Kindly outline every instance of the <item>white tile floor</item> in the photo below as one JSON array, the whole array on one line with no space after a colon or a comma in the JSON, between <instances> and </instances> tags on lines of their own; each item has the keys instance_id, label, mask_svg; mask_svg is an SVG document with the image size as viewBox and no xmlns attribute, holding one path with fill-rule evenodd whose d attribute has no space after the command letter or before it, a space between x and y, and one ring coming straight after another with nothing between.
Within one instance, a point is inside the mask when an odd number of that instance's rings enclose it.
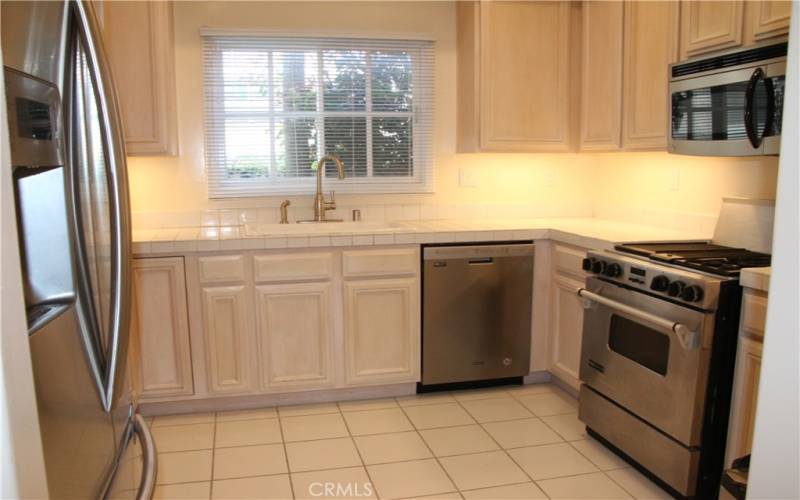
<instances>
[{"instance_id":1,"label":"white tile floor","mask_svg":"<svg viewBox=\"0 0 800 500\"><path fill-rule=\"evenodd\" d=\"M669 498L666 493L588 436L576 416L576 400L553 385L542 385L467 391L385 399L226 412L156 417L151 422L159 459L156 499L410 498L523 499L546 498L572 499Z\"/></svg>"}]
</instances>

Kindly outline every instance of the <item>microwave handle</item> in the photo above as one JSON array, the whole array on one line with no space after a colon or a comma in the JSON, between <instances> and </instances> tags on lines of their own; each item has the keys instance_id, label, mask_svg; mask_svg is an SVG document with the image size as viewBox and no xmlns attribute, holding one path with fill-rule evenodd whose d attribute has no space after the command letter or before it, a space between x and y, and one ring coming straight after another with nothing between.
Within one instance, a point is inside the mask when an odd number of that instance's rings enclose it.
<instances>
[{"instance_id":1,"label":"microwave handle","mask_svg":"<svg viewBox=\"0 0 800 500\"><path fill-rule=\"evenodd\" d=\"M700 346L699 335L681 323L668 320L659 316L649 313L614 300L607 298L583 288L580 288L576 291L578 296L588 301L597 303L619 311L663 329L673 331L676 335L682 347L687 350L693 350Z\"/></svg>"},{"instance_id":2,"label":"microwave handle","mask_svg":"<svg viewBox=\"0 0 800 500\"><path fill-rule=\"evenodd\" d=\"M775 111L775 106L774 87L771 79L766 77L766 75L762 68L756 68L749 79L745 94L745 99L744 122L747 136L752 146L756 149L760 147L765 136L773 126ZM763 135L759 137L756 128L754 112L753 111L755 90L759 80L763 80L767 93L767 113L765 126Z\"/></svg>"}]
</instances>

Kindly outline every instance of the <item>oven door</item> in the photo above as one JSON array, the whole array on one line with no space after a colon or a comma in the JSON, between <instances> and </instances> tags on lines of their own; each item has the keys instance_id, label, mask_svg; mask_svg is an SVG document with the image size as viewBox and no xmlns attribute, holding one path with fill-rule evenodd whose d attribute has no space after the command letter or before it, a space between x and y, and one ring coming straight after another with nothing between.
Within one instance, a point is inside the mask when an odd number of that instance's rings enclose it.
<instances>
[{"instance_id":1,"label":"oven door","mask_svg":"<svg viewBox=\"0 0 800 500\"><path fill-rule=\"evenodd\" d=\"M670 81L669 94L671 114L668 152L692 155L723 156L747 156L779 153L781 122L785 77L785 61L779 61Z\"/></svg>"},{"instance_id":2,"label":"oven door","mask_svg":"<svg viewBox=\"0 0 800 500\"><path fill-rule=\"evenodd\" d=\"M585 291L578 292L585 301L585 308L580 374L583 382L607 398L686 446L698 446L700 442L711 345L713 333L713 313L701 312L594 278L589 277Z\"/></svg>"}]
</instances>

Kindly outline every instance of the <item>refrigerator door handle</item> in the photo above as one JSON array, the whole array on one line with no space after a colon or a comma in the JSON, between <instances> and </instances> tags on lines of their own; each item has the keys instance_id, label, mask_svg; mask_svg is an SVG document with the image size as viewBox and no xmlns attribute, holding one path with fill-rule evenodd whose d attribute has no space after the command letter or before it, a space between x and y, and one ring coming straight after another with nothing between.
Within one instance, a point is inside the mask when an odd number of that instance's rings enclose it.
<instances>
[{"instance_id":1,"label":"refrigerator door handle","mask_svg":"<svg viewBox=\"0 0 800 500\"><path fill-rule=\"evenodd\" d=\"M142 443L143 465L142 475L136 498L139 500L151 500L156 483L157 457L156 447L148 426L145 420L138 412L133 418L134 431L139 437Z\"/></svg>"},{"instance_id":2,"label":"refrigerator door handle","mask_svg":"<svg viewBox=\"0 0 800 500\"><path fill-rule=\"evenodd\" d=\"M130 303L130 284L131 232L129 218L130 207L123 136L119 110L111 73L99 36L100 30L93 8L89 2L82 0L72 0L71 5L77 29L87 57L87 61L94 83L108 168L109 188L109 211L112 219L111 230L111 247L112 273L109 334L105 356L105 373L104 404L108 412L113 406L122 390L129 335Z\"/></svg>"}]
</instances>

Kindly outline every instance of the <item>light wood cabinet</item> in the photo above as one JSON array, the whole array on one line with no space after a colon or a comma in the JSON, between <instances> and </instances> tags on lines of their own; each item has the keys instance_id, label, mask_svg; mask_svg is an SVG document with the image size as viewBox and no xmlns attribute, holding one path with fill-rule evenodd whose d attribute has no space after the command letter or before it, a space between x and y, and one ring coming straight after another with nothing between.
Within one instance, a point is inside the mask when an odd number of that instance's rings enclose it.
<instances>
[{"instance_id":1,"label":"light wood cabinet","mask_svg":"<svg viewBox=\"0 0 800 500\"><path fill-rule=\"evenodd\" d=\"M579 374L582 338L582 330L584 310L582 301L576 292L580 288L584 286L583 282L558 272L553 279L553 293L551 317L551 372L564 382L577 390L580 386Z\"/></svg>"},{"instance_id":2,"label":"light wood cabinet","mask_svg":"<svg viewBox=\"0 0 800 500\"><path fill-rule=\"evenodd\" d=\"M681 59L685 59L702 54L740 46L743 42L744 2L738 0L732 1L693 1L681 2Z\"/></svg>"},{"instance_id":3,"label":"light wood cabinet","mask_svg":"<svg viewBox=\"0 0 800 500\"><path fill-rule=\"evenodd\" d=\"M773 1L753 1L745 2L745 14L744 41L745 45L751 45L762 42L767 42L788 36L792 5L791 1L777 0Z\"/></svg>"},{"instance_id":4,"label":"light wood cabinet","mask_svg":"<svg viewBox=\"0 0 800 500\"><path fill-rule=\"evenodd\" d=\"M172 396L191 395L194 390L193 386L184 267L184 259L180 257L135 259L132 266L133 294L131 341L132 370L135 387L142 399Z\"/></svg>"},{"instance_id":5,"label":"light wood cabinet","mask_svg":"<svg viewBox=\"0 0 800 500\"><path fill-rule=\"evenodd\" d=\"M668 65L677 60L679 8L677 2L651 2L629 1L625 3L624 30L623 97L623 147L628 150L666 149L669 117L668 94Z\"/></svg>"},{"instance_id":6,"label":"light wood cabinet","mask_svg":"<svg viewBox=\"0 0 800 500\"><path fill-rule=\"evenodd\" d=\"M113 73L121 110L127 155L176 155L178 151L172 3L166 2L135 1L131 2L103 2L102 14L103 24L103 37Z\"/></svg>"},{"instance_id":7,"label":"light wood cabinet","mask_svg":"<svg viewBox=\"0 0 800 500\"><path fill-rule=\"evenodd\" d=\"M580 149L584 151L617 150L621 147L623 51L623 34L624 4L620 0L606 2L584 2L582 17L581 86L581 116Z\"/></svg>"},{"instance_id":8,"label":"light wood cabinet","mask_svg":"<svg viewBox=\"0 0 800 500\"><path fill-rule=\"evenodd\" d=\"M567 151L571 144L572 115L575 109L570 95L571 82L570 77L573 45L571 39L573 11L580 8L577 2L550 2L546 1L516 2L457 2L458 87L457 148L459 152L490 151Z\"/></svg>"},{"instance_id":9,"label":"light wood cabinet","mask_svg":"<svg viewBox=\"0 0 800 500\"><path fill-rule=\"evenodd\" d=\"M419 380L420 356L419 279L411 278L379 279L346 281L344 286L345 322L345 371L346 383L350 385L364 385L397 382L414 382Z\"/></svg>"},{"instance_id":10,"label":"light wood cabinet","mask_svg":"<svg viewBox=\"0 0 800 500\"><path fill-rule=\"evenodd\" d=\"M203 316L203 326L205 341L206 366L208 379L208 388L211 393L221 394L246 392L252 388L250 354L250 332L248 308L246 301L245 285L232 285L230 286L206 286L201 289Z\"/></svg>"},{"instance_id":11,"label":"light wood cabinet","mask_svg":"<svg viewBox=\"0 0 800 500\"><path fill-rule=\"evenodd\" d=\"M262 389L279 389L283 387L302 386L325 387L333 382L332 357L332 336L334 329L331 302L331 283L302 283L256 286L257 330Z\"/></svg>"}]
</instances>

